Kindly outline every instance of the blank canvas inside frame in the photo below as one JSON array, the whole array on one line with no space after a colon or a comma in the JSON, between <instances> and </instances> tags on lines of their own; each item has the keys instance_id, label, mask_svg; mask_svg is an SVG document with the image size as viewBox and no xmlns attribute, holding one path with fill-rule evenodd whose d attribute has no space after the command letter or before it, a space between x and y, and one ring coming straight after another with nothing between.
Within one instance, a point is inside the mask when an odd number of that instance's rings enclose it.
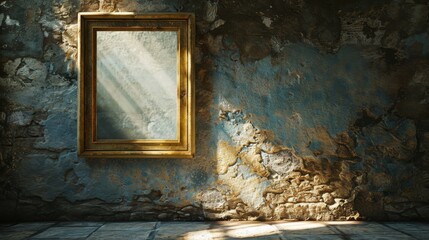
<instances>
[{"instance_id":1,"label":"blank canvas inside frame","mask_svg":"<svg viewBox=\"0 0 429 240\"><path fill-rule=\"evenodd\" d=\"M177 33L172 31L97 31L96 68L97 93L96 98L97 120L97 138L102 139L154 139L177 140L178 101L177 90L178 79L177 54L178 49L177 38Z\"/></svg>"}]
</instances>

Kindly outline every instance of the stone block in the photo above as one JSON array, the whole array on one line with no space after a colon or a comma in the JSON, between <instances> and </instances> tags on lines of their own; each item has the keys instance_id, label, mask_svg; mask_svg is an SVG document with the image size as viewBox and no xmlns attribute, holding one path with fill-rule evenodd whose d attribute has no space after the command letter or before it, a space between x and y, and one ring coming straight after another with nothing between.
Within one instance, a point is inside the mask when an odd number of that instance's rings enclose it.
<instances>
[{"instance_id":1,"label":"stone block","mask_svg":"<svg viewBox=\"0 0 429 240\"><path fill-rule=\"evenodd\" d=\"M101 228L100 226L99 231L150 231L154 229L156 224L156 222L108 222L110 223L105 223Z\"/></svg>"},{"instance_id":2,"label":"stone block","mask_svg":"<svg viewBox=\"0 0 429 240\"><path fill-rule=\"evenodd\" d=\"M324 193L322 196L323 200L326 204L331 205L335 203L335 201L333 197L330 193Z\"/></svg>"},{"instance_id":3,"label":"stone block","mask_svg":"<svg viewBox=\"0 0 429 240\"><path fill-rule=\"evenodd\" d=\"M36 125L32 125L27 128L27 132L28 136L33 137L39 137L43 136L43 131L44 131L42 126Z\"/></svg>"},{"instance_id":4,"label":"stone block","mask_svg":"<svg viewBox=\"0 0 429 240\"><path fill-rule=\"evenodd\" d=\"M32 120L33 111L17 111L15 112L10 113L7 120L8 124L16 125L21 126L25 126L30 124Z\"/></svg>"},{"instance_id":5,"label":"stone block","mask_svg":"<svg viewBox=\"0 0 429 240\"><path fill-rule=\"evenodd\" d=\"M24 80L24 82L29 82L33 84L43 84L47 76L47 70L45 65L41 62L36 59L32 58L23 58L21 63L21 67L18 68L16 72L17 76Z\"/></svg>"},{"instance_id":6,"label":"stone block","mask_svg":"<svg viewBox=\"0 0 429 240\"><path fill-rule=\"evenodd\" d=\"M106 240L125 239L146 240L149 236L151 232L149 231L112 231L98 230L89 237L88 240Z\"/></svg>"},{"instance_id":7,"label":"stone block","mask_svg":"<svg viewBox=\"0 0 429 240\"><path fill-rule=\"evenodd\" d=\"M79 239L86 238L87 237L97 229L97 227L86 227L80 226L78 227L52 227L32 237L34 239L43 239L58 238L75 239Z\"/></svg>"}]
</instances>

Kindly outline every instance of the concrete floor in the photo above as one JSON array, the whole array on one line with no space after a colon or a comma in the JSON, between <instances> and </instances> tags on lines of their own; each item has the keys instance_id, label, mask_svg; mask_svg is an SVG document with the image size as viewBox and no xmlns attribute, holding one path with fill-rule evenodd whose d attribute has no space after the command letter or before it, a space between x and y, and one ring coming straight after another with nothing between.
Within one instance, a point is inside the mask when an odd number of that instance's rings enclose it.
<instances>
[{"instance_id":1,"label":"concrete floor","mask_svg":"<svg viewBox=\"0 0 429 240\"><path fill-rule=\"evenodd\" d=\"M314 239L327 239L331 240L342 239L369 239L373 240L384 239L429 239L429 223L399 222L319 222L304 221L247 222L225 221L223 222L105 222L43 222L8 224L0 224L0 239L14 240L23 239L97 239L101 240L116 239L194 239L198 240L209 239Z\"/></svg>"}]
</instances>

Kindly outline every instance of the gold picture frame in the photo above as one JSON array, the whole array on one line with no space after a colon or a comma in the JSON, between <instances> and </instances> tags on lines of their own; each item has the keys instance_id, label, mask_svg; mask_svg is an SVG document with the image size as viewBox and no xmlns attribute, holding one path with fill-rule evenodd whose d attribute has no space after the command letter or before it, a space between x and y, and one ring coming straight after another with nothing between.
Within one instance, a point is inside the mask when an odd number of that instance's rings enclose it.
<instances>
[{"instance_id":1,"label":"gold picture frame","mask_svg":"<svg viewBox=\"0 0 429 240\"><path fill-rule=\"evenodd\" d=\"M79 81L78 112L78 154L83 157L96 158L191 158L195 154L195 104L193 59L195 19L193 13L171 13L138 15L133 13L100 13L79 13L79 39L78 43Z\"/></svg>"}]
</instances>

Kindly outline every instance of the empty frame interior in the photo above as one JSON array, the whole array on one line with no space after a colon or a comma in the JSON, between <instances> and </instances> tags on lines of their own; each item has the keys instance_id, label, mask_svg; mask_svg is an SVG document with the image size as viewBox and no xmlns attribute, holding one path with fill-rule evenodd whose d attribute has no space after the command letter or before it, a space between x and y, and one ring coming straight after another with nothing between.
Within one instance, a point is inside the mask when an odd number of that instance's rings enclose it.
<instances>
[{"instance_id":1,"label":"empty frame interior","mask_svg":"<svg viewBox=\"0 0 429 240\"><path fill-rule=\"evenodd\" d=\"M165 157L169 158L192 157L194 153L194 124L194 88L192 54L194 42L194 15L185 13L137 15L129 13L79 13L80 34L79 39L79 106L78 129L78 152L83 157Z\"/></svg>"}]
</instances>

